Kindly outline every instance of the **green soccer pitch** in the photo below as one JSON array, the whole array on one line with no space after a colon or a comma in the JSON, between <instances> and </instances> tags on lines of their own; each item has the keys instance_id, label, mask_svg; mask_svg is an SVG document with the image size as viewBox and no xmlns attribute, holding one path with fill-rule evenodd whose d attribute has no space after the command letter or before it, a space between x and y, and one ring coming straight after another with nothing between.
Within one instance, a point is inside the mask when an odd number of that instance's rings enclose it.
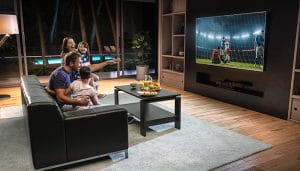
<instances>
[{"instance_id":1,"label":"green soccer pitch","mask_svg":"<svg viewBox=\"0 0 300 171\"><path fill-rule=\"evenodd\" d=\"M211 60L212 59L206 59L196 58L196 63L200 64L204 64L218 66L234 68L250 70L257 71L263 71L263 66L261 65L256 65L248 63L238 62L232 62L232 61L228 63L224 64L222 61L220 64L213 64Z\"/></svg>"}]
</instances>

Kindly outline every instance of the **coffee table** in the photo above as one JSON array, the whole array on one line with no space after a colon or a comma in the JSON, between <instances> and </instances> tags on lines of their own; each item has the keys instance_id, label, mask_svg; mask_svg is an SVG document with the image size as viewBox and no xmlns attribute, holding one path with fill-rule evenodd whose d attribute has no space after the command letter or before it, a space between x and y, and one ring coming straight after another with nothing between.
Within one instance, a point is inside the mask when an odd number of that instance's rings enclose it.
<instances>
[{"instance_id":1,"label":"coffee table","mask_svg":"<svg viewBox=\"0 0 300 171\"><path fill-rule=\"evenodd\" d=\"M181 115L181 97L178 93L170 91L163 89L159 91L157 95L153 96L142 96L136 92L141 90L139 88L133 89L128 85L123 86L116 86L114 90L115 104L126 109L128 112L136 117L140 120L140 134L146 137L146 131L149 126L161 124L171 122L175 122L175 128L180 129ZM136 97L140 99L140 102L136 103L132 103L119 105L119 91L122 91L126 93ZM175 100L175 113L173 113L161 108L156 105L150 103L164 101L167 100Z\"/></svg>"}]
</instances>

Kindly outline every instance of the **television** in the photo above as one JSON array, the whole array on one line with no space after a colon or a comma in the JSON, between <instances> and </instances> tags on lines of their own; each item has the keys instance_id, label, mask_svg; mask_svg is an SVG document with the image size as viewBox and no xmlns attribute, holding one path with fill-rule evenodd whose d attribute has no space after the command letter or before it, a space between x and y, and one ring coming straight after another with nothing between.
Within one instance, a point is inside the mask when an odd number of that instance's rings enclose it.
<instances>
[{"instance_id":1,"label":"television","mask_svg":"<svg viewBox=\"0 0 300 171\"><path fill-rule=\"evenodd\" d=\"M196 63L203 64L226 67L249 70L262 72L264 70L265 52L265 42L266 20L266 11L258 12L228 15L218 16L202 17L196 18Z\"/></svg>"}]
</instances>

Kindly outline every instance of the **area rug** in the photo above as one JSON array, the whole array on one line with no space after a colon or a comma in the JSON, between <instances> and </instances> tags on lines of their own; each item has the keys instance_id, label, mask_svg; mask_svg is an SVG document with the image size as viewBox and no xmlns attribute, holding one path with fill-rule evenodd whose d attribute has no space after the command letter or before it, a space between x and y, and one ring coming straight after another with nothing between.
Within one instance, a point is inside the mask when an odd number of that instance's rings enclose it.
<instances>
[{"instance_id":1,"label":"area rug","mask_svg":"<svg viewBox=\"0 0 300 171\"><path fill-rule=\"evenodd\" d=\"M269 148L272 146L262 142L220 127L211 124L200 120L182 113L182 123L180 131L174 128L174 123L166 124L153 128L159 131L148 130L146 138L140 135L138 124L129 124L129 142L130 146L128 159L124 159L124 153L119 153L111 154L111 158L108 157L62 168L64 170L89 170L94 171L103 170L107 171L124 170L134 171L137 170L144 170L148 171L157 170L210 170L240 159ZM29 144L26 136L24 122L22 117L15 117L13 118L0 119L0 148L1 152L0 159L0 168L4 170L34 170L31 161L31 155L29 149ZM2 111L11 112L18 116L16 113L22 113L20 106L6 108L0 108L0 116ZM139 100L128 95L120 93L120 103L127 102L133 102ZM113 103L113 96L109 95L101 101L101 105L108 105ZM155 104L167 110L173 110L159 104Z\"/></svg>"}]
</instances>

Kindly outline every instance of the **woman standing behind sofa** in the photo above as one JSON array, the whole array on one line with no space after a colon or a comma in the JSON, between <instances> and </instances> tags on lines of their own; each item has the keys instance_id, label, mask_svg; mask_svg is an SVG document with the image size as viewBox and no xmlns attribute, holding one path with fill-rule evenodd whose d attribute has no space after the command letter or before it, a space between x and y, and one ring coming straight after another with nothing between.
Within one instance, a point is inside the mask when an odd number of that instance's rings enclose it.
<instances>
[{"instance_id":1,"label":"woman standing behind sofa","mask_svg":"<svg viewBox=\"0 0 300 171\"><path fill-rule=\"evenodd\" d=\"M61 63L63 67L65 63L65 54L67 54L67 53L72 51L76 51L75 44L75 42L73 38L71 37L65 37L62 42L61 53L62 61ZM72 71L71 76L71 81L79 79L78 78L78 71Z\"/></svg>"},{"instance_id":2,"label":"woman standing behind sofa","mask_svg":"<svg viewBox=\"0 0 300 171\"><path fill-rule=\"evenodd\" d=\"M65 37L62 42L61 53L62 54L60 54L62 58L64 57L66 53L76 50L75 46L75 42L73 38L69 37Z\"/></svg>"},{"instance_id":3,"label":"woman standing behind sofa","mask_svg":"<svg viewBox=\"0 0 300 171\"><path fill-rule=\"evenodd\" d=\"M65 37L63 40L61 51L61 57L63 58L66 53L76 50L75 47L75 42L73 38L71 37ZM90 68L92 72L97 71L104 68L105 66L109 65L113 65L119 63L121 61L120 58L115 58L117 59L114 59L103 62L97 64L93 64L89 65ZM62 66L64 63L64 61L62 61Z\"/></svg>"}]
</instances>

